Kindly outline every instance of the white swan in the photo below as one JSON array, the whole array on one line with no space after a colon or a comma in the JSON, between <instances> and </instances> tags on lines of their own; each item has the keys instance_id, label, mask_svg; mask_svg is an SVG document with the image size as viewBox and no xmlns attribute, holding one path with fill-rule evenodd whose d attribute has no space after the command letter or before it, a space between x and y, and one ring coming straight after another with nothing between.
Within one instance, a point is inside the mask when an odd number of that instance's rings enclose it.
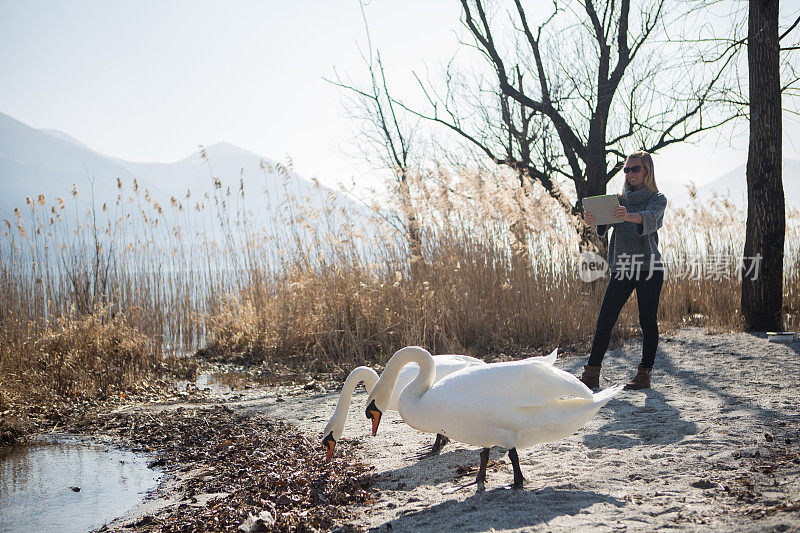
<instances>
[{"instance_id":1,"label":"white swan","mask_svg":"<svg viewBox=\"0 0 800 533\"><path fill-rule=\"evenodd\" d=\"M407 424L421 431L441 434L456 441L483 447L477 482L484 483L490 447L496 445L508 449L514 472L514 488L521 488L524 482L516 448L527 448L537 443L557 440L572 435L623 387L612 387L595 394L574 376L537 358L465 368L435 383L433 359L428 351L419 347L406 347L395 353L367 399L366 416L372 420L373 434L377 431L382 413L393 391L398 374L403 367L412 362L420 365L421 370L415 379L401 393L398 405L399 414Z\"/></svg>"},{"instance_id":2,"label":"white swan","mask_svg":"<svg viewBox=\"0 0 800 533\"><path fill-rule=\"evenodd\" d=\"M342 436L353 393L358 384L363 382L368 393L372 391L375 384L379 378L377 373L369 367L361 366L353 370L348 376L344 384L334 413L323 431L323 447L326 451L326 456L328 460L332 458L335 446ZM477 365L485 365L485 361L465 355L445 354L433 356L435 367L435 381L466 367ZM399 397L402 389L416 377L420 367L416 364L408 364L400 371L390 397L383 411L396 411ZM437 439L427 453L436 454L447 441L445 437L437 434ZM555 352L549 356L555 358Z\"/></svg>"},{"instance_id":3,"label":"white swan","mask_svg":"<svg viewBox=\"0 0 800 533\"><path fill-rule=\"evenodd\" d=\"M336 443L340 440L343 433L353 393L358 384L363 382L367 393L371 393L375 384L379 378L378 374L372 369L362 365L351 371L344 383L335 411L323 431L323 447L326 451L326 456L328 460L332 459ZM470 356L450 354L433 356L435 367L435 382L452 373L467 367L477 365L486 365L484 361ZM383 411L396 411L400 394L405 387L416 377L419 371L419 365L415 363L409 363L400 370L397 380L389 400ZM431 455L437 454L446 443L448 439L442 435L437 433L436 441L432 444L427 453ZM547 356L532 358L551 365L555 364L557 357L557 348Z\"/></svg>"},{"instance_id":4,"label":"white swan","mask_svg":"<svg viewBox=\"0 0 800 533\"><path fill-rule=\"evenodd\" d=\"M364 366L360 366L351 371L345 381L335 410L331 418L323 431L324 437L322 441L323 447L326 451L326 459L329 460L333 457L335 445L340 439L342 435L353 393L358 384L363 382L368 394L372 391L379 377L376 371L371 368Z\"/></svg>"}]
</instances>

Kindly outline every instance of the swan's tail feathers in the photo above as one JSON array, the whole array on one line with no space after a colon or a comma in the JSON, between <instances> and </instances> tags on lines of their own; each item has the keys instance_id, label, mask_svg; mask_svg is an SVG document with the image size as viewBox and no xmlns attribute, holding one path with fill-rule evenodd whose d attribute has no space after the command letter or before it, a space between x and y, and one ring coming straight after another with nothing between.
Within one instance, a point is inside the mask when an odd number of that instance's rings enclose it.
<instances>
[{"instance_id":1,"label":"swan's tail feathers","mask_svg":"<svg viewBox=\"0 0 800 533\"><path fill-rule=\"evenodd\" d=\"M621 391L623 390L624 385L617 385L606 389L594 394L593 397L592 403L596 405L602 406L604 405Z\"/></svg>"},{"instance_id":2,"label":"swan's tail feathers","mask_svg":"<svg viewBox=\"0 0 800 533\"><path fill-rule=\"evenodd\" d=\"M552 365L554 365L557 359L557 354L558 350L556 347L549 355L545 356L534 356L523 359L522 361L538 361L546 363Z\"/></svg>"},{"instance_id":3,"label":"swan's tail feathers","mask_svg":"<svg viewBox=\"0 0 800 533\"><path fill-rule=\"evenodd\" d=\"M539 358L542 361L546 363L552 365L556 363L557 357L558 348L555 348L549 355Z\"/></svg>"}]
</instances>

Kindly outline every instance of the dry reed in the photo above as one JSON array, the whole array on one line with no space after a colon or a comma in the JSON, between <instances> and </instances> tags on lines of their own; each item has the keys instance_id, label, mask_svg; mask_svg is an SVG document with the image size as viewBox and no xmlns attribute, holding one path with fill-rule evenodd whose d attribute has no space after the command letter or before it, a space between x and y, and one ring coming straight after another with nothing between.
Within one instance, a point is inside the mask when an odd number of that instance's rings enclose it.
<instances>
[{"instance_id":1,"label":"dry reed","mask_svg":"<svg viewBox=\"0 0 800 533\"><path fill-rule=\"evenodd\" d=\"M412 182L413 206L422 226L424 264L412 266L402 230L391 209L347 211L331 193L322 202L298 191L290 171L263 164L265 179L280 181L281 198L248 197L242 181L233 191L214 178L210 192L198 196L190 191L161 205L135 182L129 190L120 183L116 202L91 207L74 192L72 200L32 198L14 222L6 221L0 247L3 257L0 273L0 410L37 390L57 394L102 393L109 383L121 387L180 360L175 357L201 348L215 355L237 354L312 369L348 369L357 364L379 363L403 344L422 344L437 352L467 352L485 356L590 342L606 282L582 283L577 274L578 243L570 224L541 190L519 191L514 176L442 169L418 177ZM744 232L744 215L723 198L679 210L668 208L660 243L668 268L658 319L666 328L690 322L737 329L740 285L733 265L715 266L715 276L700 276L697 268L717 257L740 257ZM798 212L790 211L786 242L785 305L788 327L796 323L800 277ZM638 324L635 297L624 308L616 330L619 335L636 334ZM266 219L245 210L246 200L272 206ZM312 194L325 197L318 184Z\"/></svg>"}]
</instances>

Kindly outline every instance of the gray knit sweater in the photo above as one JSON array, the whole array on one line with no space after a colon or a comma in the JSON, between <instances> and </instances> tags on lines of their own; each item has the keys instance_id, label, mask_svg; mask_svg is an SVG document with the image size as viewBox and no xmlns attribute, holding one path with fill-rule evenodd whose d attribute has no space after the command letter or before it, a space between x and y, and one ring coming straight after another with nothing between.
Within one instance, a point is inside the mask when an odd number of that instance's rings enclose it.
<instances>
[{"instance_id":1,"label":"gray knit sweater","mask_svg":"<svg viewBox=\"0 0 800 533\"><path fill-rule=\"evenodd\" d=\"M622 221L609 225L615 228L611 236L608 255L609 259L609 266L611 273L630 272L632 268L644 271L663 269L663 265L658 247L658 237L657 230L662 226L664 213L668 201L663 193L653 191L645 186L637 190L626 187L624 195L619 195L619 203L631 213L640 213L644 219L641 224L626 221ZM602 236L608 231L608 225L597 225L597 233Z\"/></svg>"}]
</instances>

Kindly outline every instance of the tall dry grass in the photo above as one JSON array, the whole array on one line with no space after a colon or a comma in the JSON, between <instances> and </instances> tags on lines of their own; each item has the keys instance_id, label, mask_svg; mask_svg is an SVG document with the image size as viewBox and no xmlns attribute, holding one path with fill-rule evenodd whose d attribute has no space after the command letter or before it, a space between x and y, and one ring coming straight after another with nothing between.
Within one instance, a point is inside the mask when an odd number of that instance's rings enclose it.
<instances>
[{"instance_id":1,"label":"tall dry grass","mask_svg":"<svg viewBox=\"0 0 800 533\"><path fill-rule=\"evenodd\" d=\"M224 356L234 354L312 369L348 369L357 364L380 362L402 345L422 344L437 352L467 352L482 355L570 345L585 346L591 340L606 282L582 283L577 274L578 243L570 224L541 190L520 191L512 175L439 169L416 178L410 185L422 230L424 263L413 265L391 198L376 198L373 216L345 210L332 194L321 203L297 194L289 171L265 168L265 178L281 180L281 197L276 199L213 179L207 193L189 191L160 204L134 182L130 188L119 182L119 194L113 203L92 202L77 190L70 199L32 198L14 221L6 221L1 244L0 287L0 409L32 392L56 394L101 393L108 382L121 387L157 370L179 364L178 356L202 348L204 352ZM742 255L745 216L723 198L681 210L668 209L660 243L668 269L658 314L662 328L695 322L723 328L737 328L740 287L733 264L713 277L697 275L697 261ZM785 304L789 327L796 323L800 277L798 212L790 213L786 243ZM635 296L625 306L616 330L619 335L636 334L638 324ZM274 206L267 218L256 217L243 206L268 201Z\"/></svg>"},{"instance_id":2,"label":"tall dry grass","mask_svg":"<svg viewBox=\"0 0 800 533\"><path fill-rule=\"evenodd\" d=\"M344 259L291 270L268 286L269 297L258 306L247 296L260 291L249 287L228 305L211 333L209 346L222 353L234 351L283 360L297 358L324 366L340 364L346 367L382 359L401 346L414 343L426 345L438 352L452 351L482 354L586 343L591 340L606 282L582 283L577 276L577 239L555 205L541 198L541 190L520 197L511 176L461 175L438 174L413 183L414 203L423 227L425 264L412 273L407 251L397 235L371 244L382 260L366 263ZM709 202L694 202L689 208L669 209L659 236L668 270L658 315L661 326L674 327L689 323L731 330L741 327L739 304L741 286L737 265L743 249L745 215L725 198L717 197ZM785 308L788 328L796 321L799 213L790 211L786 244ZM624 308L616 330L621 336L638 333L638 309L635 295ZM521 218L528 223L526 246L531 262L515 261L513 223Z\"/></svg>"}]
</instances>

